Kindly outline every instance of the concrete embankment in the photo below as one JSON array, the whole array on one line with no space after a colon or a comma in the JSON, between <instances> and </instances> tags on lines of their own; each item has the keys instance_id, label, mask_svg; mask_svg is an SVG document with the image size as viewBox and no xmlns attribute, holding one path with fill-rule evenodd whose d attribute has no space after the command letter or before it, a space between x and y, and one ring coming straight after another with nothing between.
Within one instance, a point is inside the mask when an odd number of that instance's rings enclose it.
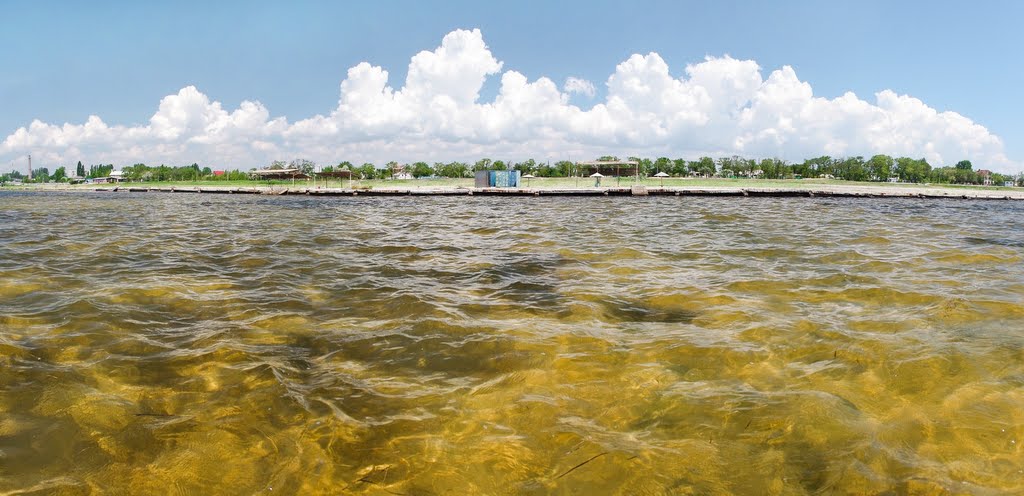
<instances>
[{"instance_id":1,"label":"concrete embankment","mask_svg":"<svg viewBox=\"0 0 1024 496\"><path fill-rule=\"evenodd\" d=\"M764 187L760 188L738 187L649 187L643 186L596 188L402 188L358 189L326 188L238 187L148 187L123 186L98 188L92 190L100 192L230 194L331 196L704 196L761 197L840 197L863 198L924 198L1024 200L1024 190L948 188L942 187L905 187L828 185L817 187Z\"/></svg>"}]
</instances>

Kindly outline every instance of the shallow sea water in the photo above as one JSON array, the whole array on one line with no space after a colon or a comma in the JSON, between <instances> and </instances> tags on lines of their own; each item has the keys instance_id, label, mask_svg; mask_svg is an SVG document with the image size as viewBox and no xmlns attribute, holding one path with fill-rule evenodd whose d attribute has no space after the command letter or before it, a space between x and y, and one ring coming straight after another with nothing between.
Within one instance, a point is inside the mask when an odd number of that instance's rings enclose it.
<instances>
[{"instance_id":1,"label":"shallow sea water","mask_svg":"<svg viewBox=\"0 0 1024 496\"><path fill-rule=\"evenodd\" d=\"M728 198L333 198L82 193L60 194L0 193L0 495L169 494L652 494L1020 494L1024 486L1024 204L988 201Z\"/></svg>"}]
</instances>

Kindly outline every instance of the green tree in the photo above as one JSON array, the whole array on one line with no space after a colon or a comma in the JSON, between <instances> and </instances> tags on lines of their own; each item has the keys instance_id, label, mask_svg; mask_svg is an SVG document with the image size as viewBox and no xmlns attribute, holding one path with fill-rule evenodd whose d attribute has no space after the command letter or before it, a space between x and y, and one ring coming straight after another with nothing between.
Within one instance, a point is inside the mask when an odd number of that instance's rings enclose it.
<instances>
[{"instance_id":1,"label":"green tree","mask_svg":"<svg viewBox=\"0 0 1024 496\"><path fill-rule=\"evenodd\" d=\"M895 162L893 158L887 155L878 154L871 157L865 165L870 179L876 181L887 181L893 174L893 167Z\"/></svg>"},{"instance_id":2,"label":"green tree","mask_svg":"<svg viewBox=\"0 0 1024 496\"><path fill-rule=\"evenodd\" d=\"M966 170L968 171L973 170L973 166L970 160L962 160L955 164L955 169L960 170Z\"/></svg>"},{"instance_id":3,"label":"green tree","mask_svg":"<svg viewBox=\"0 0 1024 496\"><path fill-rule=\"evenodd\" d=\"M956 182L956 174L957 170L953 167L941 167L933 169L929 175L928 181L934 183L947 184Z\"/></svg>"},{"instance_id":4,"label":"green tree","mask_svg":"<svg viewBox=\"0 0 1024 496\"><path fill-rule=\"evenodd\" d=\"M685 176L689 171L686 160L681 158L673 159L671 169L668 173L679 176Z\"/></svg>"},{"instance_id":5,"label":"green tree","mask_svg":"<svg viewBox=\"0 0 1024 496\"><path fill-rule=\"evenodd\" d=\"M490 169L492 165L492 160L489 158L483 158L474 163L473 169L474 171L485 170Z\"/></svg>"},{"instance_id":6,"label":"green tree","mask_svg":"<svg viewBox=\"0 0 1024 496\"><path fill-rule=\"evenodd\" d=\"M288 168L297 169L301 174L311 175L315 172L316 166L315 162L309 160L303 159L295 159L289 164Z\"/></svg>"},{"instance_id":7,"label":"green tree","mask_svg":"<svg viewBox=\"0 0 1024 496\"><path fill-rule=\"evenodd\" d=\"M739 156L734 156L730 157L723 157L718 160L718 169L722 176L731 177L739 175L747 175L753 168L753 161L749 161Z\"/></svg>"},{"instance_id":8,"label":"green tree","mask_svg":"<svg viewBox=\"0 0 1024 496\"><path fill-rule=\"evenodd\" d=\"M472 175L471 168L468 164L461 162L455 161L442 165L441 175L444 177L459 178L469 177Z\"/></svg>"},{"instance_id":9,"label":"green tree","mask_svg":"<svg viewBox=\"0 0 1024 496\"><path fill-rule=\"evenodd\" d=\"M134 180L141 180L145 177L148 172L148 167L141 163L138 163L131 166L126 167L122 168L123 177L127 179Z\"/></svg>"},{"instance_id":10,"label":"green tree","mask_svg":"<svg viewBox=\"0 0 1024 496\"><path fill-rule=\"evenodd\" d=\"M953 180L950 182L962 184L976 184L981 182L979 176L975 171L958 167L954 167L953 174Z\"/></svg>"},{"instance_id":11,"label":"green tree","mask_svg":"<svg viewBox=\"0 0 1024 496\"><path fill-rule=\"evenodd\" d=\"M536 161L532 158L522 162L516 163L513 167L514 170L519 170L523 175L533 172L537 167Z\"/></svg>"},{"instance_id":12,"label":"green tree","mask_svg":"<svg viewBox=\"0 0 1024 496\"><path fill-rule=\"evenodd\" d=\"M413 164L412 173L413 177L417 178L428 177L432 176L434 172L430 165L425 162L420 161Z\"/></svg>"},{"instance_id":13,"label":"green tree","mask_svg":"<svg viewBox=\"0 0 1024 496\"><path fill-rule=\"evenodd\" d=\"M576 166L573 162L566 160L556 161L553 168L554 170L554 176L561 177L568 177L575 173Z\"/></svg>"},{"instance_id":14,"label":"green tree","mask_svg":"<svg viewBox=\"0 0 1024 496\"><path fill-rule=\"evenodd\" d=\"M845 180L856 181L866 181L870 177L866 163L863 157L858 156L854 157L848 157L834 162L834 176Z\"/></svg>"},{"instance_id":15,"label":"green tree","mask_svg":"<svg viewBox=\"0 0 1024 496\"><path fill-rule=\"evenodd\" d=\"M901 157L896 159L896 163L894 172L901 180L909 182L922 182L930 176L931 171L931 167L925 159L913 159L906 157Z\"/></svg>"},{"instance_id":16,"label":"green tree","mask_svg":"<svg viewBox=\"0 0 1024 496\"><path fill-rule=\"evenodd\" d=\"M664 157L658 157L653 163L654 172L664 172L667 174L673 174L673 164L670 158Z\"/></svg>"},{"instance_id":17,"label":"green tree","mask_svg":"<svg viewBox=\"0 0 1024 496\"><path fill-rule=\"evenodd\" d=\"M374 179L376 170L374 164L370 163L365 163L359 167L354 172L359 175L361 179Z\"/></svg>"},{"instance_id":18,"label":"green tree","mask_svg":"<svg viewBox=\"0 0 1024 496\"><path fill-rule=\"evenodd\" d=\"M81 161L77 162L76 172L76 176L80 178L84 178L86 175L85 168Z\"/></svg>"},{"instance_id":19,"label":"green tree","mask_svg":"<svg viewBox=\"0 0 1024 496\"><path fill-rule=\"evenodd\" d=\"M53 181L57 182L61 182L65 180L67 176L66 175L66 170L64 166L61 166L54 171L52 178Z\"/></svg>"},{"instance_id":20,"label":"green tree","mask_svg":"<svg viewBox=\"0 0 1024 496\"><path fill-rule=\"evenodd\" d=\"M113 169L113 164L101 164L99 165L90 165L88 177L91 178L107 177Z\"/></svg>"},{"instance_id":21,"label":"green tree","mask_svg":"<svg viewBox=\"0 0 1024 496\"><path fill-rule=\"evenodd\" d=\"M791 171L790 167L782 159L769 158L761 160L758 165L758 168L761 172L761 177L768 179L780 179L788 177L790 175Z\"/></svg>"},{"instance_id":22,"label":"green tree","mask_svg":"<svg viewBox=\"0 0 1024 496\"><path fill-rule=\"evenodd\" d=\"M715 174L716 168L715 160L710 157L705 156L698 159L698 160L689 162L688 165L690 171L705 176L710 176Z\"/></svg>"},{"instance_id":23,"label":"green tree","mask_svg":"<svg viewBox=\"0 0 1024 496\"><path fill-rule=\"evenodd\" d=\"M557 163L553 165L549 162L545 162L543 163L538 163L538 164L535 170L532 174L539 177L553 177L559 174Z\"/></svg>"},{"instance_id":24,"label":"green tree","mask_svg":"<svg viewBox=\"0 0 1024 496\"><path fill-rule=\"evenodd\" d=\"M833 159L829 156L821 156L809 159L806 159L800 167L800 174L804 177L818 177L825 174L835 175L834 172Z\"/></svg>"}]
</instances>

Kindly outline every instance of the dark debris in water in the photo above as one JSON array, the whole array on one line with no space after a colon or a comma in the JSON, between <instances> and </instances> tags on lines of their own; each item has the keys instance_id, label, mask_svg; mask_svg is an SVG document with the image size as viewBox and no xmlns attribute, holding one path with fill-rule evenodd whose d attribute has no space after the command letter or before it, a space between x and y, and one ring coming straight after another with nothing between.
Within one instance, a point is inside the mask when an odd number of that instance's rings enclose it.
<instances>
[{"instance_id":1,"label":"dark debris in water","mask_svg":"<svg viewBox=\"0 0 1024 496\"><path fill-rule=\"evenodd\" d=\"M968 244L977 245L992 245L1019 248L1024 248L1024 241L1001 238L989 238L965 237L964 239Z\"/></svg>"},{"instance_id":2,"label":"dark debris in water","mask_svg":"<svg viewBox=\"0 0 1024 496\"><path fill-rule=\"evenodd\" d=\"M696 316L695 312L679 309L654 308L642 302L626 302L613 300L601 303L605 314L610 319L621 322L656 323L691 323Z\"/></svg>"},{"instance_id":3,"label":"dark debris in water","mask_svg":"<svg viewBox=\"0 0 1024 496\"><path fill-rule=\"evenodd\" d=\"M593 461L598 458L608 454L608 452L604 452L597 454L567 470L560 475L555 478L560 479L564 477L574 471Z\"/></svg>"},{"instance_id":4,"label":"dark debris in water","mask_svg":"<svg viewBox=\"0 0 1024 496\"><path fill-rule=\"evenodd\" d=\"M563 297L559 292L557 270L570 262L562 257L552 256L506 254L498 258L496 263L474 275L474 283L482 286L489 296L517 302L524 302L537 309L552 310L564 306Z\"/></svg>"}]
</instances>

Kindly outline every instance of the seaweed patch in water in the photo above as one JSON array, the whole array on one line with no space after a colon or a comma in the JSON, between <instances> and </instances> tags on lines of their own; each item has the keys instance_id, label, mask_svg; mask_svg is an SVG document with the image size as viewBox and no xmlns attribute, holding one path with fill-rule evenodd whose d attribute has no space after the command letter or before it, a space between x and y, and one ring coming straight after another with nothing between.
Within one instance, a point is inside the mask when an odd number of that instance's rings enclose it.
<instances>
[{"instance_id":1,"label":"seaweed patch in water","mask_svg":"<svg viewBox=\"0 0 1024 496\"><path fill-rule=\"evenodd\" d=\"M679 309L654 308L642 302L613 301L601 302L605 315L613 320L621 322L675 323L690 323L697 315L690 311Z\"/></svg>"},{"instance_id":2,"label":"seaweed patch in water","mask_svg":"<svg viewBox=\"0 0 1024 496\"><path fill-rule=\"evenodd\" d=\"M966 237L964 239L968 244L979 245L993 245L1020 248L1024 248L1024 241L1001 238L988 238Z\"/></svg>"}]
</instances>

